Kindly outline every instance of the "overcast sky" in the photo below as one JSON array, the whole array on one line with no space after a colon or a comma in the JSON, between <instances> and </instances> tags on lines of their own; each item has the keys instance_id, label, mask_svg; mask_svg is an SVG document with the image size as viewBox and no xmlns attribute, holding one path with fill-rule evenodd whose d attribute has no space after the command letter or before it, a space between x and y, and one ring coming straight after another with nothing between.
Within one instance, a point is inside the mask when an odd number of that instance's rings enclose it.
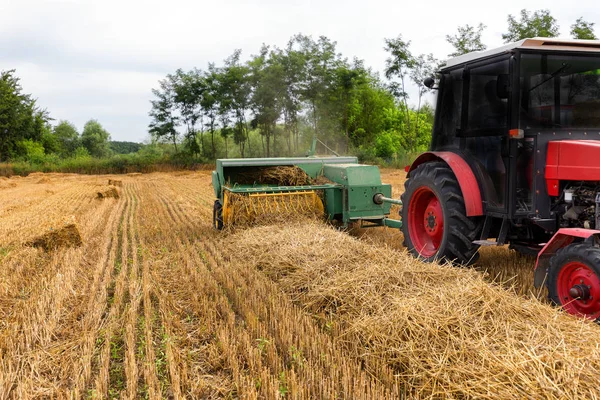
<instances>
[{"instance_id":1,"label":"overcast sky","mask_svg":"<svg viewBox=\"0 0 600 400\"><path fill-rule=\"evenodd\" d=\"M411 42L413 54L432 53L439 58L445 58L452 50L444 37L465 24L476 25L481 22L487 25L483 38L489 49L502 44L501 33L506 32L507 14L517 15L523 7L529 10L549 9L561 26L561 36L568 37L569 27L579 17L597 23L596 32L600 35L600 9L595 1L559 2L514 0L433 2L429 1L283 0L218 0L208 1L164 0L160 1L96 0L0 0L0 70L16 69L25 92L33 94L41 107L46 108L56 120L66 119L74 123L80 131L87 120L95 117L111 134L113 140L143 141L147 139L151 91L164 76L178 68L206 68L208 62L220 63L237 48L242 49L244 57L257 53L262 43L283 47L292 35L300 33L316 37L324 35L337 42L339 52L350 59L356 56L377 71L382 71L385 63L384 38L392 38L400 34Z\"/></svg>"}]
</instances>

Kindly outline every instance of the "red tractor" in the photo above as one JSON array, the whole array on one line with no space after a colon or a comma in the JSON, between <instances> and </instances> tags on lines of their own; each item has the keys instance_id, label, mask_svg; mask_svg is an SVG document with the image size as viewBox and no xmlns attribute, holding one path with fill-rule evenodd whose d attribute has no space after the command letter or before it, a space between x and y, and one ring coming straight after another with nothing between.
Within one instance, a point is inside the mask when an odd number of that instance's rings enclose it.
<instances>
[{"instance_id":1,"label":"red tractor","mask_svg":"<svg viewBox=\"0 0 600 400\"><path fill-rule=\"evenodd\" d=\"M407 246L414 255L426 260L444 259L463 264L475 262L479 246L508 244L517 251L537 255L535 286L547 285L550 299L570 313L600 321L600 41L535 38L527 39L492 50L468 54L449 60L439 74L437 103L431 150L420 155L410 167L402 200L403 230ZM432 88L436 82L429 78L424 84Z\"/></svg>"}]
</instances>

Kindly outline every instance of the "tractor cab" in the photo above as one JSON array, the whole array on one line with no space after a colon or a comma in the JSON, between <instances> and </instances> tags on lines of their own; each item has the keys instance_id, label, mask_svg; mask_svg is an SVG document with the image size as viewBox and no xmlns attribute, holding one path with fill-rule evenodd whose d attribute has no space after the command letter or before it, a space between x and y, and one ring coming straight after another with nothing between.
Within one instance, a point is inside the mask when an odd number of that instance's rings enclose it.
<instances>
[{"instance_id":1,"label":"tractor cab","mask_svg":"<svg viewBox=\"0 0 600 400\"><path fill-rule=\"evenodd\" d=\"M558 271L551 271L549 260L562 249L600 235L600 41L537 38L524 40L491 50L466 54L449 60L438 74L436 115L430 151L419 156L410 168L403 200L404 235L409 249L416 255L427 260L445 258L462 264L476 261L478 246L508 244L516 250L540 255L536 282L560 281ZM591 295L569 296L584 292L573 289L580 272L573 270L562 278L564 297L556 295L557 289L549 287L554 302L575 304L584 296L586 304L574 311L595 318L600 318L600 264L588 268L590 279L589 286L599 291L597 300L590 300ZM565 236L565 228L585 231L583 235L567 234L560 245L550 246L559 231ZM589 301L595 302L593 308L588 306Z\"/></svg>"}]
</instances>

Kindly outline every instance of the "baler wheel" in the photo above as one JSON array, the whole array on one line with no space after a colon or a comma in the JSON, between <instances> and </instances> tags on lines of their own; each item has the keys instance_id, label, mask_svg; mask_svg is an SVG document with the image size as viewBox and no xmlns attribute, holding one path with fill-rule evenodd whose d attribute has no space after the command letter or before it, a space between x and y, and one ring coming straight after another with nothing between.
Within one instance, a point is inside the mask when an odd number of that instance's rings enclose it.
<instances>
[{"instance_id":1,"label":"baler wheel","mask_svg":"<svg viewBox=\"0 0 600 400\"><path fill-rule=\"evenodd\" d=\"M560 249L550 260L547 283L550 300L556 305L562 306L564 310L571 314L582 316L600 322L600 249L587 243L575 243Z\"/></svg>"},{"instance_id":2,"label":"baler wheel","mask_svg":"<svg viewBox=\"0 0 600 400\"><path fill-rule=\"evenodd\" d=\"M214 203L213 212L213 226L215 229L222 230L223 228L223 214L222 216L223 207L220 200L216 199Z\"/></svg>"},{"instance_id":3,"label":"baler wheel","mask_svg":"<svg viewBox=\"0 0 600 400\"><path fill-rule=\"evenodd\" d=\"M447 260L460 264L470 264L477 260L479 246L471 243L478 238L481 227L481 218L475 217L467 217L464 199L461 190L454 174L448 165L442 162L432 162L422 164L412 171L410 177L405 183L405 191L402 195L403 209L402 207L403 231L406 245L412 254L426 261Z\"/></svg>"}]
</instances>

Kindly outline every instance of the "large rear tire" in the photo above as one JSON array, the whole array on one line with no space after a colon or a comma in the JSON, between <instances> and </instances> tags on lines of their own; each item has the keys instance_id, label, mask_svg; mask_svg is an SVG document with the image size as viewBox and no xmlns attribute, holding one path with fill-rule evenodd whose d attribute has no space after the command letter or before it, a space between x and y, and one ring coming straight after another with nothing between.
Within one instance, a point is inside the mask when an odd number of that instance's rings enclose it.
<instances>
[{"instance_id":1,"label":"large rear tire","mask_svg":"<svg viewBox=\"0 0 600 400\"><path fill-rule=\"evenodd\" d=\"M558 250L550 260L547 283L550 300L556 305L560 306L568 313L588 318L593 320L600 321L600 248L584 243L575 243Z\"/></svg>"},{"instance_id":2,"label":"large rear tire","mask_svg":"<svg viewBox=\"0 0 600 400\"><path fill-rule=\"evenodd\" d=\"M403 230L406 245L412 254L428 262L436 260L447 260L459 264L467 265L477 261L479 245L472 244L478 238L481 227L481 217L467 217L464 199L458 182L453 172L448 165L442 162L432 162L419 165L412 173L410 177L405 183L405 191L402 195L403 206L402 210Z\"/></svg>"}]
</instances>

